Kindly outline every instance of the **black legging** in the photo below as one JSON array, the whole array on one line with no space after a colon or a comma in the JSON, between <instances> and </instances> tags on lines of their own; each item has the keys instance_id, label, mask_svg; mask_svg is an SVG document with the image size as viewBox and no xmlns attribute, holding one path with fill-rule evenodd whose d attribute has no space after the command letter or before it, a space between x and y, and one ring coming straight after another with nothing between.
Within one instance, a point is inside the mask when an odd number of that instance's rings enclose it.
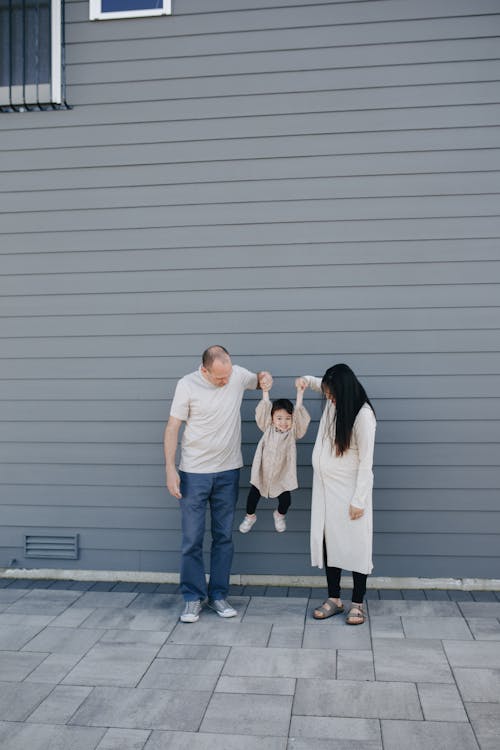
<instances>
[{"instance_id":1,"label":"black legging","mask_svg":"<svg viewBox=\"0 0 500 750\"><path fill-rule=\"evenodd\" d=\"M339 598L341 589L340 585L342 569L335 567L326 565L327 555L326 546L325 542L323 546L328 590L328 596L331 598ZM367 574L352 571L353 581L353 585L352 602L359 603L363 602L366 591Z\"/></svg>"},{"instance_id":2,"label":"black legging","mask_svg":"<svg viewBox=\"0 0 500 750\"><path fill-rule=\"evenodd\" d=\"M255 512L261 496L259 490L254 486L250 484L250 490L247 498L246 511L247 515L253 515ZM278 512L282 515L286 514L291 504L291 495L289 491L285 491L278 496Z\"/></svg>"}]
</instances>

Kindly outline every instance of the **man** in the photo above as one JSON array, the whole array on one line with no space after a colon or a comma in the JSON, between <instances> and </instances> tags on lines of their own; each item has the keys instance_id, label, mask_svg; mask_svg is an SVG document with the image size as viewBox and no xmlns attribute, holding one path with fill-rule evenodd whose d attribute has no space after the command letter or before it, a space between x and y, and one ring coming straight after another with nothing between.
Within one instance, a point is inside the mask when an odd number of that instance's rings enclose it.
<instances>
[{"instance_id":1,"label":"man","mask_svg":"<svg viewBox=\"0 0 500 750\"><path fill-rule=\"evenodd\" d=\"M263 388L267 390L272 386L272 378L269 372L253 373L232 363L229 353L223 346L211 346L202 354L202 364L198 370L183 377L177 385L164 438L167 488L172 495L179 499L182 514L181 589L186 604L180 618L182 622L196 622L207 595L209 605L220 617L233 617L238 613L226 602L233 552L232 529L239 482L239 469L243 464L241 452L241 423L240 408L245 389ZM203 543L206 509L210 504L212 540L209 583L207 588L203 559ZM184 421L185 427L182 441L179 473L176 468L175 459L180 427Z\"/></svg>"}]
</instances>

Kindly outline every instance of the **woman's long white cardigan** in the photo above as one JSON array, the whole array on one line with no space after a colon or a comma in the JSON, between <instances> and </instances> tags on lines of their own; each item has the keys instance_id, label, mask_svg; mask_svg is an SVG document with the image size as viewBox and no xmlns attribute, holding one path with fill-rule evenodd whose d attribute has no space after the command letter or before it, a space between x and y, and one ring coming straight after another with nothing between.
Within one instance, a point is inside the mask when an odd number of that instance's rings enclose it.
<instances>
[{"instance_id":1,"label":"woman's long white cardigan","mask_svg":"<svg viewBox=\"0 0 500 750\"><path fill-rule=\"evenodd\" d=\"M312 457L313 469L310 546L311 545L311 566L324 567L323 540L325 540L327 553L327 565L367 574L372 572L372 545L373 527L372 514L373 458L376 423L375 415L367 403L361 408L354 423L350 448L341 456L337 456L332 448L328 427L335 415L335 405L327 401L320 423ZM311 390L321 391L321 379L313 376L304 376ZM351 504L364 510L363 517L351 521L348 508Z\"/></svg>"}]
</instances>

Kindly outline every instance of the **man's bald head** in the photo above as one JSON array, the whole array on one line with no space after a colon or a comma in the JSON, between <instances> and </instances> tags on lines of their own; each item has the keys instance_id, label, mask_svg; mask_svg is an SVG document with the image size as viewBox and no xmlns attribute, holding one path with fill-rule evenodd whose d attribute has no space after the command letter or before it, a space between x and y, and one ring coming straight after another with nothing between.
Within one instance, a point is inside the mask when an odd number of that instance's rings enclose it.
<instances>
[{"instance_id":1,"label":"man's bald head","mask_svg":"<svg viewBox=\"0 0 500 750\"><path fill-rule=\"evenodd\" d=\"M222 362L226 363L230 361L230 357L229 352L222 346L218 345L214 345L209 347L203 352L202 359L202 363L203 367L209 369L213 364L216 359Z\"/></svg>"},{"instance_id":2,"label":"man's bald head","mask_svg":"<svg viewBox=\"0 0 500 750\"><path fill-rule=\"evenodd\" d=\"M222 387L228 384L232 371L232 364L230 356L227 350L223 347L219 345L214 345L205 350L202 356L202 365L201 370L203 377L216 387Z\"/></svg>"}]
</instances>

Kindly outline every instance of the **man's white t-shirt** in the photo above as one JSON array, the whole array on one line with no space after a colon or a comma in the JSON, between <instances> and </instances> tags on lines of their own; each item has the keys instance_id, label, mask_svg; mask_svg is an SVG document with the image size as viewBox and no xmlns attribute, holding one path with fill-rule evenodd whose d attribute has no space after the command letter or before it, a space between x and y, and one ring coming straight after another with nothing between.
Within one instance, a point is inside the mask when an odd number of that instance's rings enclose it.
<instances>
[{"instance_id":1,"label":"man's white t-shirt","mask_svg":"<svg viewBox=\"0 0 500 750\"><path fill-rule=\"evenodd\" d=\"M205 379L200 369L185 376L178 382L171 408L170 415L186 423L182 440L180 470L195 473L213 473L240 468L243 464L241 449L241 423L240 408L245 389L255 389L257 385L257 375L237 365L233 365L232 372L228 383L224 386L215 386Z\"/></svg>"}]
</instances>

